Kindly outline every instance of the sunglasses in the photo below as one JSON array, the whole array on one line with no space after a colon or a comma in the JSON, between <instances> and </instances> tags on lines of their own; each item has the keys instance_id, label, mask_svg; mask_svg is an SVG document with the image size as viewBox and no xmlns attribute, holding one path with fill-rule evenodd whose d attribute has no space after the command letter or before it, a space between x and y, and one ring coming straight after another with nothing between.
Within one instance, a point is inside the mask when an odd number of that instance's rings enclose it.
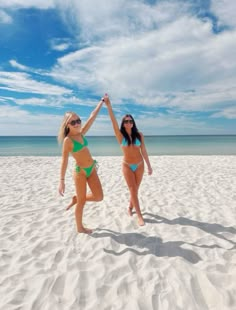
<instances>
[{"instance_id":1,"label":"sunglasses","mask_svg":"<svg viewBox=\"0 0 236 310\"><path fill-rule=\"evenodd\" d=\"M127 123L132 124L133 124L133 120L124 120L123 123L125 124L129 124Z\"/></svg>"},{"instance_id":2,"label":"sunglasses","mask_svg":"<svg viewBox=\"0 0 236 310\"><path fill-rule=\"evenodd\" d=\"M79 118L75 120L72 120L69 124L73 126L75 126L77 124L81 124L81 119Z\"/></svg>"}]
</instances>

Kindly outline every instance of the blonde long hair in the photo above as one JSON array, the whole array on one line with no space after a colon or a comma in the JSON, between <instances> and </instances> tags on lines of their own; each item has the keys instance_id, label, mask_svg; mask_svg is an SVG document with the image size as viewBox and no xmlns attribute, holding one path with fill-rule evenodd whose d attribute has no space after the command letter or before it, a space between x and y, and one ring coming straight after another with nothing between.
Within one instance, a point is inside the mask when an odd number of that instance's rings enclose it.
<instances>
[{"instance_id":1,"label":"blonde long hair","mask_svg":"<svg viewBox=\"0 0 236 310\"><path fill-rule=\"evenodd\" d=\"M64 114L64 117L60 127L58 133L57 139L59 143L62 143L64 139L69 133L70 130L69 129L67 126L69 120L72 116L76 116L78 115L74 112L70 111Z\"/></svg>"}]
</instances>

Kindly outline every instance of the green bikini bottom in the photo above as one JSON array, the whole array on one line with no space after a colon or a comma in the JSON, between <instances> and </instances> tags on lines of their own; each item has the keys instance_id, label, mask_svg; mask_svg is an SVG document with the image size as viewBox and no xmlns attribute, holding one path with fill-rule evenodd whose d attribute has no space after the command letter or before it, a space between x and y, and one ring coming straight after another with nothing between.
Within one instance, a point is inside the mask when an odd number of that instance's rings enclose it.
<instances>
[{"instance_id":1,"label":"green bikini bottom","mask_svg":"<svg viewBox=\"0 0 236 310\"><path fill-rule=\"evenodd\" d=\"M91 166L87 167L83 167L83 168L77 165L76 164L75 169L76 173L78 173L82 170L84 170L87 178L90 176L93 170L93 169L97 163L97 162L98 161L94 160Z\"/></svg>"}]
</instances>

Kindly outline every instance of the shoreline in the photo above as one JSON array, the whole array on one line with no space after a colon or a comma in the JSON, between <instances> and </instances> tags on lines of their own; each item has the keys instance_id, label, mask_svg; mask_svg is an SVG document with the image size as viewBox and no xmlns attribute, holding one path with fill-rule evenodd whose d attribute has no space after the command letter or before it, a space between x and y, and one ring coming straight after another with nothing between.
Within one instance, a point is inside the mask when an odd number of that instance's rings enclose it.
<instances>
[{"instance_id":1,"label":"shoreline","mask_svg":"<svg viewBox=\"0 0 236 310\"><path fill-rule=\"evenodd\" d=\"M72 173L75 164L70 157L66 177L66 194L61 198L57 192L61 156L18 156L0 157L1 206L0 223L0 260L1 278L0 293L3 297L0 302L0 309L45 310L71 310L82 309L89 310L94 308L105 309L139 310L150 309L176 310L185 307L198 310L216 309L233 310L236 306L236 289L234 284L236 276L236 210L236 155L188 155L184 156L170 155L168 156L149 156L153 169L153 175L149 176L145 173L139 192L140 205L145 221L145 227L138 227L136 216L128 217L127 210L129 197L127 188L121 173L122 156L93 156L99 163L98 173L104 190L104 201L94 203L86 203L84 211L84 220L88 227L94 228L92 235L76 234L73 208L65 212L66 206L74 192Z\"/></svg>"},{"instance_id":2,"label":"shoreline","mask_svg":"<svg viewBox=\"0 0 236 310\"><path fill-rule=\"evenodd\" d=\"M191 136L187 135L185 136L145 136L145 144L149 155L154 156L206 156L213 155L232 156L236 156L236 136L232 135L228 136ZM0 137L0 156L15 156L17 155L22 156L61 156L61 146L54 137L39 137L30 136L26 137ZM99 136L88 136L88 140L91 153L97 156L122 156L122 152L116 140L115 136L105 136L107 137Z\"/></svg>"}]
</instances>

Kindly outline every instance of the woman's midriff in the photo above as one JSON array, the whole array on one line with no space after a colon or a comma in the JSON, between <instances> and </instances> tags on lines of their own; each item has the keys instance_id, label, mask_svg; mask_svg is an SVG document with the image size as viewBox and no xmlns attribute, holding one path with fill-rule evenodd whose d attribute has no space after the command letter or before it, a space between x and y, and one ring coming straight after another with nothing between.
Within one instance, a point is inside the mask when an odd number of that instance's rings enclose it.
<instances>
[{"instance_id":1,"label":"woman's midriff","mask_svg":"<svg viewBox=\"0 0 236 310\"><path fill-rule=\"evenodd\" d=\"M84 147L81 151L72 153L72 155L76 162L76 165L82 168L84 167L88 167L92 165L94 161L90 153L88 148L86 147Z\"/></svg>"},{"instance_id":2,"label":"woman's midriff","mask_svg":"<svg viewBox=\"0 0 236 310\"><path fill-rule=\"evenodd\" d=\"M122 147L123 153L124 155L123 160L128 163L135 164L136 164L143 160L143 158L140 152L140 148L138 147L133 146L130 146L126 147Z\"/></svg>"}]
</instances>

